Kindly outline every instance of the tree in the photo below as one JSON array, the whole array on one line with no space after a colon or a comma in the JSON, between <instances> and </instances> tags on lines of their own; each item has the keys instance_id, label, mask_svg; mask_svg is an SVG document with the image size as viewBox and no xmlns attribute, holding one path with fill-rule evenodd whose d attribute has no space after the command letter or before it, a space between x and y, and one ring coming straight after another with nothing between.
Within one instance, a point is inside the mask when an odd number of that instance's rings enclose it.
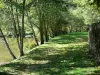
<instances>
[{"instance_id":1,"label":"tree","mask_svg":"<svg viewBox=\"0 0 100 75\"><path fill-rule=\"evenodd\" d=\"M24 55L23 48L23 42L24 38L23 40L24 36L24 20L25 8L25 4L26 0L23 0L23 4L22 13L22 26L21 33L20 46L20 56L23 56Z\"/></svg>"},{"instance_id":2,"label":"tree","mask_svg":"<svg viewBox=\"0 0 100 75\"><path fill-rule=\"evenodd\" d=\"M27 17L30 24L30 29L31 27L32 31L36 44L37 47L39 45L38 40L36 36L35 32L33 28L33 24L30 17L29 16L27 11Z\"/></svg>"},{"instance_id":3,"label":"tree","mask_svg":"<svg viewBox=\"0 0 100 75\"><path fill-rule=\"evenodd\" d=\"M14 12L12 2L12 0L11 1L11 13L12 23L14 30L14 36L16 37L19 50L21 50L20 47L20 43L19 38L21 35L20 34L20 30L18 18L18 13L17 12L18 12L16 7L16 10L17 16L16 14L17 18L17 24L15 19ZM17 28L17 26L18 27L18 31ZM20 36L17 35L19 34ZM18 32L19 29L19 33ZM17 3L17 0L16 1ZM18 26L17 25L18 23Z\"/></svg>"},{"instance_id":4,"label":"tree","mask_svg":"<svg viewBox=\"0 0 100 75\"><path fill-rule=\"evenodd\" d=\"M14 59L16 59L16 57L11 50L7 41L5 37L1 28L0 27L0 31L4 40L9 52L13 58Z\"/></svg>"},{"instance_id":5,"label":"tree","mask_svg":"<svg viewBox=\"0 0 100 75\"><path fill-rule=\"evenodd\" d=\"M43 19L42 21L43 17L43 16L42 12L43 14L42 9L42 1L38 0L37 1L37 7L36 5L37 9L38 16L39 22L39 28L40 36L41 44L44 44L44 39L43 26Z\"/></svg>"},{"instance_id":6,"label":"tree","mask_svg":"<svg viewBox=\"0 0 100 75\"><path fill-rule=\"evenodd\" d=\"M100 22L97 22L93 23L93 24L89 26L89 51L93 56L98 64L99 66L100 64ZM94 3L97 4L97 9L100 5L100 4L99 0L94 0Z\"/></svg>"}]
</instances>

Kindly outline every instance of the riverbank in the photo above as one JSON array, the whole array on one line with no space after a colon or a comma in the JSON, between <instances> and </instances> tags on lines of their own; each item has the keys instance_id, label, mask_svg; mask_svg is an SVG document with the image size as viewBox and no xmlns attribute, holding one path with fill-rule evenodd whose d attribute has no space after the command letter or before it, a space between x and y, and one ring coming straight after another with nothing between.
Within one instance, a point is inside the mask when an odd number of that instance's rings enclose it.
<instances>
[{"instance_id":1,"label":"riverbank","mask_svg":"<svg viewBox=\"0 0 100 75\"><path fill-rule=\"evenodd\" d=\"M88 54L88 42L87 44L88 38L88 33L86 32L78 32L76 33L72 33L64 35L58 36L52 39L47 43L37 47L33 49L27 54L19 59L15 60L12 62L8 64L1 66L0 69L1 72L5 72L9 74L20 75L100 75L100 66L97 66L93 59Z\"/></svg>"}]
</instances>

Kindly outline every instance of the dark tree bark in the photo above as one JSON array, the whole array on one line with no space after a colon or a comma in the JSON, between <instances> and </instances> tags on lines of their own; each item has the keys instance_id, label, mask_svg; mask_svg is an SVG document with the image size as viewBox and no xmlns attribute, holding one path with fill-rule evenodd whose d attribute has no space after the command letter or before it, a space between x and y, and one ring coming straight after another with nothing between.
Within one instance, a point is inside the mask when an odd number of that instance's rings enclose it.
<instances>
[{"instance_id":1,"label":"dark tree bark","mask_svg":"<svg viewBox=\"0 0 100 75\"><path fill-rule=\"evenodd\" d=\"M42 21L43 17L43 14L41 10L42 7L39 5L41 5L41 1L39 0L37 0L37 11L39 19L39 27L40 35L40 39L41 43L39 44L44 44L44 33L43 30L44 32L43 28L44 30L43 23L43 19Z\"/></svg>"},{"instance_id":2,"label":"dark tree bark","mask_svg":"<svg viewBox=\"0 0 100 75\"><path fill-rule=\"evenodd\" d=\"M47 43L49 39L48 30L49 32L47 22L45 14L43 14L42 20L44 29L44 34L45 40Z\"/></svg>"},{"instance_id":3,"label":"dark tree bark","mask_svg":"<svg viewBox=\"0 0 100 75\"><path fill-rule=\"evenodd\" d=\"M100 63L100 23L96 23L92 24L89 28L89 52L91 53L98 63Z\"/></svg>"},{"instance_id":4,"label":"dark tree bark","mask_svg":"<svg viewBox=\"0 0 100 75\"><path fill-rule=\"evenodd\" d=\"M21 34L21 29L19 23L19 21L18 10L16 6L16 23L17 21L16 25L17 23L18 33L17 32L18 41L19 49L21 50L20 46ZM16 4L18 1L19 0L16 0Z\"/></svg>"},{"instance_id":5,"label":"dark tree bark","mask_svg":"<svg viewBox=\"0 0 100 75\"><path fill-rule=\"evenodd\" d=\"M44 44L44 35L43 30L43 26L44 25L40 24L40 29L39 27L40 32L40 36L41 44ZM40 23L42 23L41 21Z\"/></svg>"},{"instance_id":6,"label":"dark tree bark","mask_svg":"<svg viewBox=\"0 0 100 75\"><path fill-rule=\"evenodd\" d=\"M16 59L16 57L11 50L7 41L5 37L1 28L0 27L0 31L4 40L9 52L13 58L14 59Z\"/></svg>"},{"instance_id":7,"label":"dark tree bark","mask_svg":"<svg viewBox=\"0 0 100 75\"><path fill-rule=\"evenodd\" d=\"M48 32L48 28L46 24L45 23L44 29L45 37L45 41L48 42L49 38Z\"/></svg>"},{"instance_id":8,"label":"dark tree bark","mask_svg":"<svg viewBox=\"0 0 100 75\"><path fill-rule=\"evenodd\" d=\"M50 31L51 35L50 37L54 38L55 34L54 36L54 30L52 26L50 26L51 32Z\"/></svg>"},{"instance_id":9,"label":"dark tree bark","mask_svg":"<svg viewBox=\"0 0 100 75\"><path fill-rule=\"evenodd\" d=\"M23 4L22 13L22 26L21 33L20 46L20 50L21 48L20 52L20 56L23 56L24 54L23 50L23 46L24 34L25 34L24 31L24 21L25 9L25 4L26 0L23 0Z\"/></svg>"}]
</instances>

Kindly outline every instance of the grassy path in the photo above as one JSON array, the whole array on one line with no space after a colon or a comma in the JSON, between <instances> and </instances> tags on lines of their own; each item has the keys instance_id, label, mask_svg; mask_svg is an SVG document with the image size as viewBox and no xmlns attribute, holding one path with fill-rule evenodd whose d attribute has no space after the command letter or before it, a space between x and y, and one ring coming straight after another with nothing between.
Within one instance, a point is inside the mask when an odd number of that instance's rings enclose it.
<instances>
[{"instance_id":1,"label":"grassy path","mask_svg":"<svg viewBox=\"0 0 100 75\"><path fill-rule=\"evenodd\" d=\"M87 55L88 47L87 40L88 34L86 32L82 32L80 33L73 33L56 37L52 39L47 43L36 48L29 52L28 54L21 58L17 60L15 60L9 64L5 65L0 67L0 71L2 72L6 72L17 75L100 75L100 67L96 65L92 59Z\"/></svg>"}]
</instances>

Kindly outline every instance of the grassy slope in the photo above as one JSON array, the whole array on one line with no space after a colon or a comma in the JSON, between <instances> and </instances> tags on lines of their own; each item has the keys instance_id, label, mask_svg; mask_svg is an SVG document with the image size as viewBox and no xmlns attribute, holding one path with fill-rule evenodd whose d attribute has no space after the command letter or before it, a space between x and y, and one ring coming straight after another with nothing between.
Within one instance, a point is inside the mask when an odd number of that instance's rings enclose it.
<instances>
[{"instance_id":1,"label":"grassy slope","mask_svg":"<svg viewBox=\"0 0 100 75\"><path fill-rule=\"evenodd\" d=\"M100 71L99 73L100 68L98 65L97 67L93 60L87 54L88 49L87 38L88 37L86 32L82 32L80 33L73 33L56 37L50 40L49 43L47 43L38 47L34 49L29 53L23 57L18 60L16 60L9 64L5 65L1 67L0 68L1 72L6 72L14 74L23 75L100 75Z\"/></svg>"}]
</instances>

